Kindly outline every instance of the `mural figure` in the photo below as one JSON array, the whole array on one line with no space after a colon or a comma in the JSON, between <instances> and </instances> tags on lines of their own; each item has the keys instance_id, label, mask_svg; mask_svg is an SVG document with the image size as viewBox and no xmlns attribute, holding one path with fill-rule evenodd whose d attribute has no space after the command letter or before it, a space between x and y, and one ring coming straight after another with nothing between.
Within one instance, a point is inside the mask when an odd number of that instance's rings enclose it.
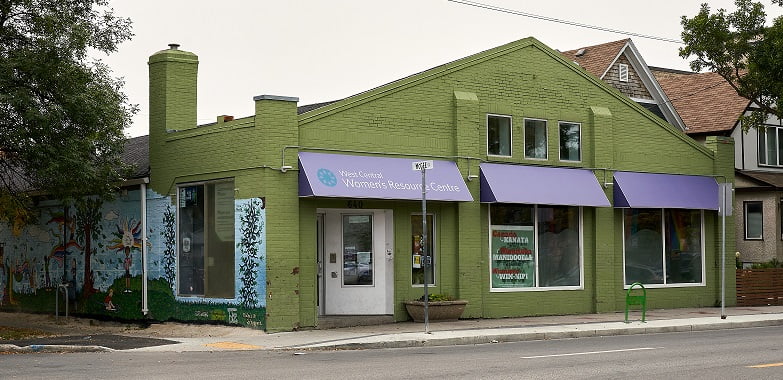
<instances>
[{"instance_id":1,"label":"mural figure","mask_svg":"<svg viewBox=\"0 0 783 380\"><path fill-rule=\"evenodd\" d=\"M109 288L107 296L104 298L104 302L105 308L108 311L115 311L117 310L112 300L114 291L112 288Z\"/></svg>"},{"instance_id":2,"label":"mural figure","mask_svg":"<svg viewBox=\"0 0 783 380\"><path fill-rule=\"evenodd\" d=\"M129 293L131 292L130 285L130 280L131 276L130 271L132 264L131 253L132 249L142 249L141 245L142 243L140 238L141 232L141 221L136 221L132 219L124 219L121 224L117 224L117 230L114 234L115 238L110 242L115 243L107 248L122 252L126 255L123 262L123 266L125 270L125 287L124 292Z\"/></svg>"}]
</instances>

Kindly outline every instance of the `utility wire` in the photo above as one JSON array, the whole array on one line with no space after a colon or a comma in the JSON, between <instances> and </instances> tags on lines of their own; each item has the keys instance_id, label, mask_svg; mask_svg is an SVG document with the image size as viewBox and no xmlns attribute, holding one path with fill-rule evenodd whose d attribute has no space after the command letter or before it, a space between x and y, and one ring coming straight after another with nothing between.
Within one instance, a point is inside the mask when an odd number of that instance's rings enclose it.
<instances>
[{"instance_id":1,"label":"utility wire","mask_svg":"<svg viewBox=\"0 0 783 380\"><path fill-rule=\"evenodd\" d=\"M581 23L544 16L534 14L495 6L478 2L465 0L447 0L451 2L462 4L495 11L532 18L552 22L584 28L620 34L636 37L660 41L680 44L684 44L684 41L668 38L636 33Z\"/></svg>"}]
</instances>

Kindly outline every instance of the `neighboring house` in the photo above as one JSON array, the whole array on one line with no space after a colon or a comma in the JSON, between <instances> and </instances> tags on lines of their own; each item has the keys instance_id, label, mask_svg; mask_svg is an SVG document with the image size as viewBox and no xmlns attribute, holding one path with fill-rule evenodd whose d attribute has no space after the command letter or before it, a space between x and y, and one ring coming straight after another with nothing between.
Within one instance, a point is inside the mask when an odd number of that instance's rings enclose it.
<instances>
[{"instance_id":1,"label":"neighboring house","mask_svg":"<svg viewBox=\"0 0 783 380\"><path fill-rule=\"evenodd\" d=\"M590 73L594 75L672 125L684 131L686 127L653 75L646 63L630 38L562 52L565 57L573 61Z\"/></svg>"},{"instance_id":2,"label":"neighboring house","mask_svg":"<svg viewBox=\"0 0 783 380\"><path fill-rule=\"evenodd\" d=\"M753 105L748 99L741 97L718 73L696 73L654 68L661 85L687 126L686 133L701 143L709 136L731 136L735 141L735 179L734 212L736 216L736 249L740 254L740 260L746 264L764 262L774 259L783 260L782 206L783 202L783 130L780 120L771 116L766 123L766 130L760 131L755 129L744 131L738 117L753 110Z\"/></svg>"},{"instance_id":3,"label":"neighboring house","mask_svg":"<svg viewBox=\"0 0 783 380\"><path fill-rule=\"evenodd\" d=\"M704 143L708 136L732 137L735 141L735 188L734 211L737 215L736 232L737 249L741 254L741 260L746 263L766 262L774 258L783 260L783 131L779 120L771 117L767 123L767 131L760 135L755 129L744 134L737 118L752 108L751 101L740 96L718 73L700 73L647 66L645 62L630 39L626 39L567 51L562 54L660 117L679 128L698 142Z\"/></svg>"},{"instance_id":4,"label":"neighboring house","mask_svg":"<svg viewBox=\"0 0 783 380\"><path fill-rule=\"evenodd\" d=\"M6 286L16 302L0 309L50 311L57 292L41 285L44 258L55 257L47 270L74 279L70 292L78 300L76 312L128 319L208 321L254 326L276 331L318 326L335 316L351 315L390 321L408 320L402 301L421 297L425 281L431 293L446 294L469 301L463 317L482 318L622 311L628 288L635 281L646 284L648 308L713 306L721 295L720 269L715 266L720 248L716 177L733 182L733 141L725 137L708 137L703 145L684 135L675 116L673 125L648 110L657 108L665 119L671 111L652 80L632 100L534 38L526 38L427 70L338 101L299 107L295 97L261 95L254 97L255 114L239 118L219 116L214 124L196 125L197 56L174 45L150 56L149 182L91 209L42 204L42 221L16 236L0 225L0 241L5 242ZM617 50L628 63L624 76L648 76L630 41ZM79 220L94 220L102 233L88 235ZM734 305L734 278L726 277L726 300ZM433 166L423 174L413 163L432 160ZM56 219L64 207L77 218ZM422 186L426 191L426 215L422 211ZM65 253L51 254L62 240ZM107 297L118 310L104 308ZM241 59L240 55L225 55L224 60ZM91 236L91 249L80 236Z\"/></svg>"}]
</instances>

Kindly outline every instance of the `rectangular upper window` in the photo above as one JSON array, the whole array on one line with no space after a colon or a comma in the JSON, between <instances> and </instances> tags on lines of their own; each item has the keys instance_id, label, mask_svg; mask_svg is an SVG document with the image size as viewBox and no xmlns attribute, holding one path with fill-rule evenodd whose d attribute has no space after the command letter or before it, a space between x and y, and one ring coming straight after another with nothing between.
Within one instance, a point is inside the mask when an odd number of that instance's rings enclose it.
<instances>
[{"instance_id":1,"label":"rectangular upper window","mask_svg":"<svg viewBox=\"0 0 783 380\"><path fill-rule=\"evenodd\" d=\"M235 186L233 180L228 180L178 186L177 213L178 257L177 266L178 294L186 296L200 296L210 298L234 298L236 277L234 272L235 268L234 251L235 244L234 227L235 222L234 193Z\"/></svg>"},{"instance_id":2,"label":"rectangular upper window","mask_svg":"<svg viewBox=\"0 0 783 380\"><path fill-rule=\"evenodd\" d=\"M746 201L744 204L744 210L745 240L763 240L763 203L760 201Z\"/></svg>"},{"instance_id":3,"label":"rectangular upper window","mask_svg":"<svg viewBox=\"0 0 783 380\"><path fill-rule=\"evenodd\" d=\"M759 142L758 151L758 157L759 165L774 166L783 166L783 128L769 125L765 125L766 129L758 132L758 138Z\"/></svg>"},{"instance_id":4,"label":"rectangular upper window","mask_svg":"<svg viewBox=\"0 0 783 380\"><path fill-rule=\"evenodd\" d=\"M529 119L524 119L524 134L525 158L540 159L547 159L547 124L545 120Z\"/></svg>"},{"instance_id":5,"label":"rectangular upper window","mask_svg":"<svg viewBox=\"0 0 783 380\"><path fill-rule=\"evenodd\" d=\"M704 259L703 250L702 211L683 209L624 209L623 214L624 218L624 269L626 286L637 282L647 285L665 285L704 284L703 278Z\"/></svg>"},{"instance_id":6,"label":"rectangular upper window","mask_svg":"<svg viewBox=\"0 0 783 380\"><path fill-rule=\"evenodd\" d=\"M570 122L561 122L559 124L559 136L560 158L561 161L581 161L581 124Z\"/></svg>"},{"instance_id":7,"label":"rectangular upper window","mask_svg":"<svg viewBox=\"0 0 783 380\"><path fill-rule=\"evenodd\" d=\"M619 80L622 82L628 82L629 80L629 74L628 65L626 64L621 63L618 65L619 75Z\"/></svg>"},{"instance_id":8,"label":"rectangular upper window","mask_svg":"<svg viewBox=\"0 0 783 380\"><path fill-rule=\"evenodd\" d=\"M487 115L487 155L506 156L511 156L512 152L512 124L510 116L494 115Z\"/></svg>"}]
</instances>

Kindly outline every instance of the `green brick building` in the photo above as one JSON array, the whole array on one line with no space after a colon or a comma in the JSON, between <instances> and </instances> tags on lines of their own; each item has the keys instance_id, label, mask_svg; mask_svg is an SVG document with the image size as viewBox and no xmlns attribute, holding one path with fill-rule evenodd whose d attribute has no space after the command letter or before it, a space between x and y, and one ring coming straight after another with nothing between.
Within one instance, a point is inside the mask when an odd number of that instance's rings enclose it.
<instances>
[{"instance_id":1,"label":"green brick building","mask_svg":"<svg viewBox=\"0 0 783 380\"><path fill-rule=\"evenodd\" d=\"M71 282L76 312L117 317L217 321L280 331L323 325L335 316L401 321L409 320L403 301L422 297L426 277L429 291L469 301L462 318L490 318L622 311L628 286L639 281L647 287L648 308L714 306L721 298L722 226L733 232L733 218L718 215L718 184L733 182L733 140L711 137L702 145L532 37L472 55L335 102L299 106L297 97L256 95L254 114L244 117L218 116L214 124L196 125L198 56L173 45L149 57L150 92L149 171L127 185L118 200L95 205L103 231L118 231L111 236L96 237L89 255L69 220L82 220L83 209L59 204L42 205L41 223L20 233L1 228L4 310L49 310L54 301L50 271ZM726 276L726 304L735 303L734 275ZM432 161L424 179L413 163ZM733 233L726 236L725 252L734 252ZM426 220L422 216L422 188L426 189Z\"/></svg>"},{"instance_id":2,"label":"green brick building","mask_svg":"<svg viewBox=\"0 0 783 380\"><path fill-rule=\"evenodd\" d=\"M391 315L395 321L408 320L402 301L421 297L425 262L429 264L430 291L469 300L463 317L480 318L622 311L626 288L635 280L646 284L650 308L666 308L714 305L720 298L721 219L717 212L717 182L733 182L733 141L715 138L702 146L535 39L527 38L448 63L336 102L298 107L297 98L265 95L255 97L255 115L236 119L220 116L215 124L196 126L197 56L175 48L158 52L150 58L150 188L160 194L172 194L187 184L231 180L236 198L263 198L266 210L266 327L272 331L319 325L319 319L334 315ZM421 251L421 174L410 167L412 161L429 160L450 179L428 187L428 252ZM727 277L727 299L730 305L734 297L733 275ZM727 234L727 252L733 252L732 234ZM727 231L733 231L732 217L727 217Z\"/></svg>"}]
</instances>

